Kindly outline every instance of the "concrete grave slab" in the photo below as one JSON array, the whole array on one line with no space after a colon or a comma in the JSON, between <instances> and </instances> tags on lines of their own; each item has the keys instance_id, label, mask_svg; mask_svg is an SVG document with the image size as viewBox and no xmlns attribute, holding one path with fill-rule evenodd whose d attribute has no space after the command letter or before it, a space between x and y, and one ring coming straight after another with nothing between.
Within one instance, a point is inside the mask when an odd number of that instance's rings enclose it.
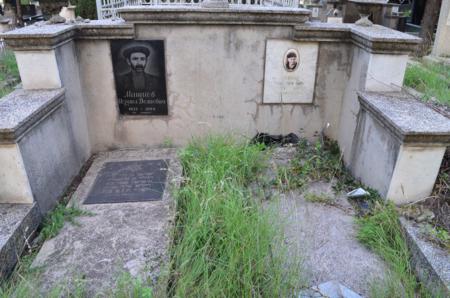
<instances>
[{"instance_id":1,"label":"concrete grave slab","mask_svg":"<svg viewBox=\"0 0 450 298\"><path fill-rule=\"evenodd\" d=\"M101 153L97 157L70 201L69 205L76 206L93 214L89 216L83 216L76 219L79 225L75 225L67 223L56 237L45 242L33 263L33 267L42 267L42 292L48 292L52 287L73 281L82 276L89 296L101 293L105 294L109 290L113 289L116 281L124 273L129 273L133 276L145 279L149 279L156 284L168 259L169 233L174 214L173 205L173 188L180 184L181 166L176 157L175 149L149 149L147 150L124 150ZM170 160L167 172L167 181L162 200L145 202L81 205L90 191L99 172L105 163L113 162L148 160L159 159Z\"/></svg>"}]
</instances>

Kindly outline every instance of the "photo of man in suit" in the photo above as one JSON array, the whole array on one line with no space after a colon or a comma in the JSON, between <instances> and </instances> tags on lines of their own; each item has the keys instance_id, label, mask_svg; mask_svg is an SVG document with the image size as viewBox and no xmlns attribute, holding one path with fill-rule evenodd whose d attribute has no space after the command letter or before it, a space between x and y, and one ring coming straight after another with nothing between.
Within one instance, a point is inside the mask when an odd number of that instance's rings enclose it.
<instances>
[{"instance_id":1,"label":"photo of man in suit","mask_svg":"<svg viewBox=\"0 0 450 298\"><path fill-rule=\"evenodd\" d=\"M111 46L113 57L113 62L115 81L120 113L130 115L167 115L167 101L164 62L164 45L163 41L127 41L113 41Z\"/></svg>"},{"instance_id":2,"label":"photo of man in suit","mask_svg":"<svg viewBox=\"0 0 450 298\"><path fill-rule=\"evenodd\" d=\"M149 91L154 92L160 95L160 91L161 83L159 77L148 73L145 70L147 66L151 52L149 48L144 46L135 46L127 48L123 51L123 55L127 63L130 67L130 71L118 77L119 79L119 83L124 90L128 90L136 92Z\"/></svg>"},{"instance_id":3,"label":"photo of man in suit","mask_svg":"<svg viewBox=\"0 0 450 298\"><path fill-rule=\"evenodd\" d=\"M296 51L292 49L288 51L287 50L284 61L285 70L289 72L292 72L296 70L298 66L298 55Z\"/></svg>"}]
</instances>

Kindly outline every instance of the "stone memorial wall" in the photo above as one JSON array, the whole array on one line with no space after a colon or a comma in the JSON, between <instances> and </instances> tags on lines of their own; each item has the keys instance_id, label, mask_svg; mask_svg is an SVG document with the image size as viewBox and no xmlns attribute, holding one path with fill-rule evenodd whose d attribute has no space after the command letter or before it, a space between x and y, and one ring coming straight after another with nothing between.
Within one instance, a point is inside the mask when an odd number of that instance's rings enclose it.
<instances>
[{"instance_id":1,"label":"stone memorial wall","mask_svg":"<svg viewBox=\"0 0 450 298\"><path fill-rule=\"evenodd\" d=\"M27 163L45 153L38 150L34 152L16 151L19 162L13 166L25 180L15 185L5 173L0 173L0 183L9 185L8 192L19 191L20 185L31 185L30 196L35 197L38 175L45 177L46 170L56 163L64 181L70 181L91 154L112 149L158 146L169 140L176 146L184 145L193 137L216 133L232 133L250 138L259 132L278 134L296 133L301 137L315 139L322 133L338 142L344 153L344 161L349 165L354 155L354 138L360 106L356 91L399 91L402 84L408 54L415 49L420 39L380 26L365 27L349 24L307 23L311 11L303 9L259 7L247 8L213 8L170 6L159 7L121 7L119 20L95 21L51 25L29 26L2 35L8 45L15 50L24 89L33 94L35 89L59 89L62 93L63 118L54 120L54 132L70 136L71 149L77 157L71 165L59 162L67 158L67 152L55 152L50 160L43 160L40 166L32 169ZM62 192L62 188L55 192L39 193L53 203ZM0 145L0 156L6 160L11 156L5 145ZM0 130L15 131L6 121L0 121ZM0 202L12 201L10 197L0 191ZM33 128L42 125L38 118ZM34 128L26 132L31 135L36 132ZM51 204L41 208L44 213ZM13 138L9 142L13 144L19 142Z\"/></svg>"}]
</instances>

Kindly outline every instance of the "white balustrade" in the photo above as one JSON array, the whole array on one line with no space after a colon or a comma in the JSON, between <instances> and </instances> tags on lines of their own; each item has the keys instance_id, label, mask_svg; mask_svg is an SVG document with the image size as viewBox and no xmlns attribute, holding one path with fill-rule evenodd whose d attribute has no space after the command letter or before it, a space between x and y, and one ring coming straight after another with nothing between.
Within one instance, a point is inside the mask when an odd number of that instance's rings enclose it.
<instances>
[{"instance_id":1,"label":"white balustrade","mask_svg":"<svg viewBox=\"0 0 450 298\"><path fill-rule=\"evenodd\" d=\"M201 4L204 0L96 0L97 4L98 19L114 18L118 17L117 10L118 8L126 6L153 5L188 5L197 6ZM299 0L228 0L231 6L259 6L290 7L295 8L299 7Z\"/></svg>"}]
</instances>

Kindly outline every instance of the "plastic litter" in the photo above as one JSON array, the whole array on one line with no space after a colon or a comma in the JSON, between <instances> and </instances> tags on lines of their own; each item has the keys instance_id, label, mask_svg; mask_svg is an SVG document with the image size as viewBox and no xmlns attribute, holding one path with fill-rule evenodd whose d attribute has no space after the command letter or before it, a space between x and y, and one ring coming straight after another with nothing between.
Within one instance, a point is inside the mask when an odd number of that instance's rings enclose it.
<instances>
[{"instance_id":1,"label":"plastic litter","mask_svg":"<svg viewBox=\"0 0 450 298\"><path fill-rule=\"evenodd\" d=\"M362 188L358 188L354 190L353 190L348 193L347 192L347 197L350 198L357 198L364 197L369 195L371 194Z\"/></svg>"}]
</instances>

